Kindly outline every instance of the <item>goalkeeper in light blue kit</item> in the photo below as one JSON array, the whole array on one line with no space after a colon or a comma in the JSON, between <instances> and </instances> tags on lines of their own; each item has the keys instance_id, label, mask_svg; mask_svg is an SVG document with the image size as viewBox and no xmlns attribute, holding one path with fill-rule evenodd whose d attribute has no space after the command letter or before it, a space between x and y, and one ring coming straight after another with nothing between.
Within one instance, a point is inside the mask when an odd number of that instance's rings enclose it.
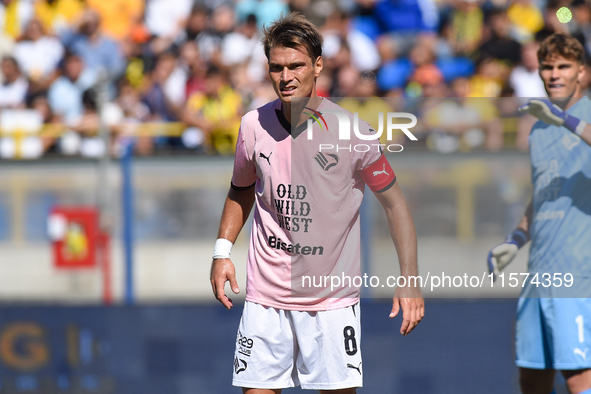
<instances>
[{"instance_id":1,"label":"goalkeeper in light blue kit","mask_svg":"<svg viewBox=\"0 0 591 394\"><path fill-rule=\"evenodd\" d=\"M532 169L533 197L516 230L509 234L505 242L491 250L487 259L489 270L497 275L515 256L520 248L531 239L528 268L529 276L518 303L516 334L516 363L520 371L520 387L524 394L554 394L554 370L560 370L565 378L569 392L573 394L591 394L591 299L589 294L591 290L591 125L591 101L586 97L581 97L581 85L585 72L584 64L585 56L583 47L575 38L562 34L554 34L543 41L538 52L539 72L550 99L532 99L520 109L538 118L529 136L530 154ZM566 287L565 274L572 274L572 286Z\"/></svg>"}]
</instances>

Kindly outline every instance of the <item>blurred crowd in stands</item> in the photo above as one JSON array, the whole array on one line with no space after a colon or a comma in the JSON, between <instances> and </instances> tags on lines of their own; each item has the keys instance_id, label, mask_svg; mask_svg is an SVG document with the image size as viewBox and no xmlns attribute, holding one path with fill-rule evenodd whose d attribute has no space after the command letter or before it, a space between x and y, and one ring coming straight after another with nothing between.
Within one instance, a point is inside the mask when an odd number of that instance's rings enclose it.
<instances>
[{"instance_id":1,"label":"blurred crowd in stands","mask_svg":"<svg viewBox=\"0 0 591 394\"><path fill-rule=\"evenodd\" d=\"M299 11L318 26L324 35L324 70L317 83L320 96L348 98L342 105L360 115L369 108L411 109L422 116L420 134L422 147L443 152L472 149L527 148L527 133L532 121L514 116L520 97L546 96L537 69L536 53L539 41L554 32L566 32L578 38L591 55L591 0L409 0L236 0L0 0L0 158L31 157L53 154L98 157L106 150L97 134L100 121L99 112L113 136L112 152L128 135L135 135L135 153L141 155L194 152L216 154L232 154L241 115L277 97L267 77L266 60L259 37L260 29L284 13ZM555 12L564 5L570 8L575 17L568 23L560 23ZM41 129L41 139L26 131Z\"/></svg>"}]
</instances>

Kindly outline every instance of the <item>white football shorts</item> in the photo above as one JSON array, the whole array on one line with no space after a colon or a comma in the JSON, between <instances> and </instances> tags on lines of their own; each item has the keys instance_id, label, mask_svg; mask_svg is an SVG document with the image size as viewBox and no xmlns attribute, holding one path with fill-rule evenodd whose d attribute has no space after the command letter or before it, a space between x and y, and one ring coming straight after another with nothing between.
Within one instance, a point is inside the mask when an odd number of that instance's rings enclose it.
<instances>
[{"instance_id":1,"label":"white football shorts","mask_svg":"<svg viewBox=\"0 0 591 394\"><path fill-rule=\"evenodd\" d=\"M300 386L304 389L325 390L332 390L362 386L362 363L360 349L360 309L358 304L334 310L313 312L284 310L267 307L246 301L237 335L234 362L233 385L246 388L277 389Z\"/></svg>"}]
</instances>

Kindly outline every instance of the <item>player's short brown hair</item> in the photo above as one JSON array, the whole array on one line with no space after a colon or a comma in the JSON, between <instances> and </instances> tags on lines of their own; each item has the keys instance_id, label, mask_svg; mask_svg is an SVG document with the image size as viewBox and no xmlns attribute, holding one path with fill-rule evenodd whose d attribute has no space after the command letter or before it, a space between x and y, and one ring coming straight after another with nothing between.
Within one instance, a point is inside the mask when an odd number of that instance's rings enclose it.
<instances>
[{"instance_id":1,"label":"player's short brown hair","mask_svg":"<svg viewBox=\"0 0 591 394\"><path fill-rule=\"evenodd\" d=\"M556 33L546 38L540 45L537 55L539 63L543 61L551 59L556 56L560 56L568 60L576 61L581 64L585 64L585 52L581 43L575 37L560 33Z\"/></svg>"},{"instance_id":2,"label":"player's short brown hair","mask_svg":"<svg viewBox=\"0 0 591 394\"><path fill-rule=\"evenodd\" d=\"M292 48L301 47L305 48L313 63L318 57L322 55L322 49L323 39L316 26L309 21L301 14L295 12L286 16L282 16L267 27L263 27L263 37L262 41L265 53L268 59L271 48L280 47Z\"/></svg>"}]
</instances>

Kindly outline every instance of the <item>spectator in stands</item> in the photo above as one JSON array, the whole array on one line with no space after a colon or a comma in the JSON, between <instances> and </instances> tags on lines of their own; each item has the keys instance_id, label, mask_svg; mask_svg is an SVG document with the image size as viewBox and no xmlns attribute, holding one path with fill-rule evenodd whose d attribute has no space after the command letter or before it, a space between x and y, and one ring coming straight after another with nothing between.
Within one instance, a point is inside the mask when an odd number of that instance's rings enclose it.
<instances>
[{"instance_id":1,"label":"spectator in stands","mask_svg":"<svg viewBox=\"0 0 591 394\"><path fill-rule=\"evenodd\" d=\"M480 46L479 51L481 57L487 57L502 60L508 62L510 66L514 66L520 62L521 52L521 45L511 37L512 26L506 11L502 9L497 9L492 11L489 15L490 37Z\"/></svg>"},{"instance_id":2,"label":"spectator in stands","mask_svg":"<svg viewBox=\"0 0 591 394\"><path fill-rule=\"evenodd\" d=\"M43 29L41 22L37 19L31 19L24 32L23 37L16 45L14 49L14 55L21 67L24 74L36 85L38 89L45 90L55 77L56 69L64 54L64 49L61 43L57 38L46 35Z\"/></svg>"},{"instance_id":3,"label":"spectator in stands","mask_svg":"<svg viewBox=\"0 0 591 394\"><path fill-rule=\"evenodd\" d=\"M368 36L356 29L351 23L350 17L343 12L337 11L328 17L326 23L322 29L322 33L324 38L323 57L330 59L336 56L340 50L342 45L346 43L350 53L350 62L356 69L362 72L367 71L375 71L380 65L381 59L376 45Z\"/></svg>"},{"instance_id":4,"label":"spectator in stands","mask_svg":"<svg viewBox=\"0 0 591 394\"><path fill-rule=\"evenodd\" d=\"M225 38L234 28L234 20L235 16L233 8L229 4L225 4L215 8L212 12L209 28L205 31L200 33L196 39L200 54L204 60L220 68L224 67L221 57L221 50L222 44Z\"/></svg>"},{"instance_id":5,"label":"spectator in stands","mask_svg":"<svg viewBox=\"0 0 591 394\"><path fill-rule=\"evenodd\" d=\"M27 0L0 0L0 33L14 39L18 38L33 15L33 9L32 2Z\"/></svg>"},{"instance_id":6,"label":"spectator in stands","mask_svg":"<svg viewBox=\"0 0 591 394\"><path fill-rule=\"evenodd\" d=\"M171 39L177 36L185 28L185 24L193 6L193 0L150 0L146 2L145 21L147 27L151 34L160 38L167 38Z\"/></svg>"},{"instance_id":7,"label":"spectator in stands","mask_svg":"<svg viewBox=\"0 0 591 394\"><path fill-rule=\"evenodd\" d=\"M87 89L82 95L83 113L78 122L73 128L83 136L80 146L80 154L85 157L101 157L104 153L105 149L104 140L98 135L101 119L113 134L116 130L124 118L124 114L120 107L114 102L107 102L103 104L102 113L102 120L98 112L97 93L92 89Z\"/></svg>"},{"instance_id":8,"label":"spectator in stands","mask_svg":"<svg viewBox=\"0 0 591 394\"><path fill-rule=\"evenodd\" d=\"M221 48L221 60L224 66L233 66L245 63L251 59L255 50L263 47L262 46L257 30L257 21L255 15L251 14L244 23L240 25L233 31L227 34L222 43Z\"/></svg>"},{"instance_id":9,"label":"spectator in stands","mask_svg":"<svg viewBox=\"0 0 591 394\"><path fill-rule=\"evenodd\" d=\"M84 2L81 0L36 0L34 3L34 11L35 15L41 22L46 32L58 34L68 29L69 25L73 24L83 11L84 9Z\"/></svg>"},{"instance_id":10,"label":"spectator in stands","mask_svg":"<svg viewBox=\"0 0 591 394\"><path fill-rule=\"evenodd\" d=\"M419 41L415 47L411 51L409 57L414 70L410 77L410 83L416 83L420 89L420 95L425 95L424 92L425 86L428 90L432 87L437 86L443 83L443 75L440 70L435 64L435 54L430 46L426 43ZM431 94L426 94L426 96L431 96Z\"/></svg>"},{"instance_id":11,"label":"spectator in stands","mask_svg":"<svg viewBox=\"0 0 591 394\"><path fill-rule=\"evenodd\" d=\"M591 59L591 5L583 0L575 0L572 4L573 18L576 26L572 35L583 38L582 44L584 45L586 54L588 60Z\"/></svg>"},{"instance_id":12,"label":"spectator in stands","mask_svg":"<svg viewBox=\"0 0 591 394\"><path fill-rule=\"evenodd\" d=\"M216 152L223 154L229 154L233 152L236 144L240 120L244 112L242 98L227 82L221 70L213 66L208 69L204 91L195 93L188 99L182 119L189 125L201 129L207 137L211 148Z\"/></svg>"},{"instance_id":13,"label":"spectator in stands","mask_svg":"<svg viewBox=\"0 0 591 394\"><path fill-rule=\"evenodd\" d=\"M380 29L387 35L381 38L394 40L400 54L406 55L412 47L419 36L423 34L435 34L439 25L439 13L436 5L433 0L379 0L375 5L373 12L373 17Z\"/></svg>"},{"instance_id":14,"label":"spectator in stands","mask_svg":"<svg viewBox=\"0 0 591 394\"><path fill-rule=\"evenodd\" d=\"M13 57L9 56L2 57L0 64L0 70L3 76L3 81L0 85L0 108L15 108L24 106L26 96L28 89L28 83L22 74L17 60Z\"/></svg>"},{"instance_id":15,"label":"spectator in stands","mask_svg":"<svg viewBox=\"0 0 591 394\"><path fill-rule=\"evenodd\" d=\"M488 97L490 98L499 97L506 79L508 76L509 67L501 61L490 57L483 57L477 65L475 74L470 79L470 90L469 97Z\"/></svg>"},{"instance_id":16,"label":"spectator in stands","mask_svg":"<svg viewBox=\"0 0 591 394\"><path fill-rule=\"evenodd\" d=\"M452 84L454 92L458 97L454 99L446 99L425 112L424 121L431 130L427 145L438 151L446 153L458 150L470 150L484 145L487 149L495 151L502 148L502 124L498 116L498 112L493 102L489 99L468 97L470 93L470 84L465 78L458 78Z\"/></svg>"},{"instance_id":17,"label":"spectator in stands","mask_svg":"<svg viewBox=\"0 0 591 394\"><path fill-rule=\"evenodd\" d=\"M279 17L282 14L287 15L290 11L286 1L282 0L239 0L236 5L236 15L239 22L245 22L250 14L255 14L259 29L260 29L269 24Z\"/></svg>"},{"instance_id":18,"label":"spectator in stands","mask_svg":"<svg viewBox=\"0 0 591 394\"><path fill-rule=\"evenodd\" d=\"M185 98L188 98L193 92L205 90L205 77L207 69L207 65L200 56L197 44L193 41L187 41L182 45L180 52L180 59L183 63L187 71L187 79L185 87Z\"/></svg>"},{"instance_id":19,"label":"spectator in stands","mask_svg":"<svg viewBox=\"0 0 591 394\"><path fill-rule=\"evenodd\" d=\"M179 93L184 96L186 85L179 84L175 79L175 73L177 69L177 58L171 53L167 52L159 56L154 69L148 77L150 83L148 88L143 97L143 101L150 110L152 120L165 121L177 121L183 103L178 98Z\"/></svg>"},{"instance_id":20,"label":"spectator in stands","mask_svg":"<svg viewBox=\"0 0 591 394\"><path fill-rule=\"evenodd\" d=\"M56 130L61 127L58 125L59 119L52 111L48 101L47 92L43 91L40 91L29 96L26 101L27 108L32 109L39 113L41 116L43 124L45 124L48 131ZM44 152L51 148L54 143L55 139L53 136L45 136L41 138ZM51 123L54 128L47 128Z\"/></svg>"},{"instance_id":21,"label":"spectator in stands","mask_svg":"<svg viewBox=\"0 0 591 394\"><path fill-rule=\"evenodd\" d=\"M101 27L104 33L111 38L118 41L122 41L129 38L134 28L141 23L144 9L144 0L86 0L87 5L98 13L102 22Z\"/></svg>"},{"instance_id":22,"label":"spectator in stands","mask_svg":"<svg viewBox=\"0 0 591 394\"><path fill-rule=\"evenodd\" d=\"M82 58L76 54L68 53L63 62L62 71L62 75L53 82L50 87L48 93L48 98L50 106L53 112L61 117L63 122L69 126L75 126L79 121L83 113L83 109L82 98L83 92L93 86L97 80L96 71L85 67Z\"/></svg>"},{"instance_id":23,"label":"spectator in stands","mask_svg":"<svg viewBox=\"0 0 591 394\"><path fill-rule=\"evenodd\" d=\"M95 10L85 10L72 29L64 32L61 36L62 41L67 49L81 57L83 59L85 66L98 72L102 70L106 71L111 77L117 77L122 74L125 68L125 60L122 55L120 47L116 42L102 34L100 30L100 17Z\"/></svg>"},{"instance_id":24,"label":"spectator in stands","mask_svg":"<svg viewBox=\"0 0 591 394\"><path fill-rule=\"evenodd\" d=\"M200 34L206 31L208 27L209 13L207 9L200 5L195 5L192 9L189 15L185 26L174 38L173 50L176 50L181 47L187 42L194 42L197 44ZM172 41L173 37L168 38Z\"/></svg>"},{"instance_id":25,"label":"spectator in stands","mask_svg":"<svg viewBox=\"0 0 591 394\"><path fill-rule=\"evenodd\" d=\"M514 28L514 36L522 44L532 41L536 33L544 27L544 20L543 15L539 8L534 4L532 0L513 0L507 11L508 18Z\"/></svg>"},{"instance_id":26,"label":"spectator in stands","mask_svg":"<svg viewBox=\"0 0 591 394\"><path fill-rule=\"evenodd\" d=\"M543 83L539 75L537 53L539 45L536 41L522 46L521 55L521 63L512 69L509 79L509 84L513 89L516 97L526 97L530 98L535 97L546 97L546 94Z\"/></svg>"},{"instance_id":27,"label":"spectator in stands","mask_svg":"<svg viewBox=\"0 0 591 394\"><path fill-rule=\"evenodd\" d=\"M256 16L250 15L246 22L238 27L235 31L228 34L222 41L221 54L221 61L224 66L231 67L244 70L246 80L242 85L257 84L268 78L267 69L267 61L262 43L258 34ZM244 66L238 68L235 66Z\"/></svg>"},{"instance_id":28,"label":"spectator in stands","mask_svg":"<svg viewBox=\"0 0 591 394\"><path fill-rule=\"evenodd\" d=\"M457 7L452 12L449 24L444 30L444 34L456 55L469 55L473 53L480 43L482 36L482 32L484 25L484 15L481 9L481 2L478 0L459 0Z\"/></svg>"}]
</instances>

